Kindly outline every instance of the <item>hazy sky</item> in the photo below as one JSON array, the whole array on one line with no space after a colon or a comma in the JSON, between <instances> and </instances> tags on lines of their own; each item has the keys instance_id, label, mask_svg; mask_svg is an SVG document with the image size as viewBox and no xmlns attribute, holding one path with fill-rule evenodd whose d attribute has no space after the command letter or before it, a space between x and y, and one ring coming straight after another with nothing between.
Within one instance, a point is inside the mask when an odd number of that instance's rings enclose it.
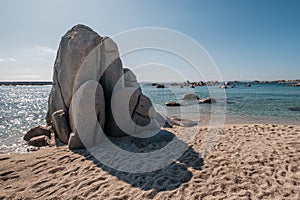
<instances>
[{"instance_id":1,"label":"hazy sky","mask_svg":"<svg viewBox=\"0 0 300 200\"><path fill-rule=\"evenodd\" d=\"M0 2L0 22L1 26L0 49L0 80L51 80L54 60L61 36L74 25L79 23L88 25L101 35L110 36L129 29L145 27L159 27L171 29L181 32L192 38L205 48L217 65L224 80L253 80L296 79L300 78L300 1L296 0L277 1L273 0L208 0L204 1L198 0L156 0L121 0L117 1L109 0L103 1L73 0L69 1L55 0L26 0L22 1L4 0ZM161 66L153 67L154 71L141 74L139 80L143 81L149 79L158 80L162 79L169 80L177 78L164 70L159 70Z\"/></svg>"}]
</instances>

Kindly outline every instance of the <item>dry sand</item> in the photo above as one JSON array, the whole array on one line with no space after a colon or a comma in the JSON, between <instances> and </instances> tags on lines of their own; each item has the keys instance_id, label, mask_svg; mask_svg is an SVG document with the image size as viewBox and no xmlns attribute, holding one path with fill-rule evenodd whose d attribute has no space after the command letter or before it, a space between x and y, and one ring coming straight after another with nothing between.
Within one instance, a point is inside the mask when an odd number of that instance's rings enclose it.
<instances>
[{"instance_id":1,"label":"dry sand","mask_svg":"<svg viewBox=\"0 0 300 200\"><path fill-rule=\"evenodd\" d=\"M300 126L292 125L251 124L245 125L226 125L221 132L217 144L203 159L196 157L208 128L202 127L193 142L189 144L191 148L176 162L165 168L154 172L139 174L133 174L117 171L104 166L95 160L84 150L72 152L65 147L55 147L47 148L25 154L0 155L0 199L300 199ZM185 128L187 134L195 128ZM171 130L176 133L177 129Z\"/></svg>"}]
</instances>

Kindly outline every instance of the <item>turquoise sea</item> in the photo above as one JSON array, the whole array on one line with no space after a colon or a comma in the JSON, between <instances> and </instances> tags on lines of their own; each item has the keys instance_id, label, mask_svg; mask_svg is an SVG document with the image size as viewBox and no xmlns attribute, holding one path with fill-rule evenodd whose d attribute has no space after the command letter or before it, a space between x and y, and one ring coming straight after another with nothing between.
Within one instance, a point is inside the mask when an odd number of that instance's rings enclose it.
<instances>
[{"instance_id":1,"label":"turquoise sea","mask_svg":"<svg viewBox=\"0 0 300 200\"><path fill-rule=\"evenodd\" d=\"M184 108L185 116L197 116L197 112L202 116L210 115L212 106L221 109L226 109L226 120L230 123L275 123L300 124L300 87L293 87L282 84L252 84L250 88L245 84L238 84L233 88L229 87L225 91L226 98L214 105L206 104L201 104L196 110L194 106ZM27 147L23 140L23 136L30 128L40 124L46 124L44 118L46 114L48 97L51 86L0 86L0 153L15 152L24 152ZM143 91L152 101L157 110L170 116L176 116L178 108L172 107L167 107L163 104L168 101L174 101L178 102L185 93L193 92L201 98L209 97L209 91L207 87L196 87L192 89L187 87L170 86L169 84L167 88L156 88L151 86L151 84L144 83L141 84ZM214 91L223 90L216 86L209 86L210 90Z\"/></svg>"}]
</instances>

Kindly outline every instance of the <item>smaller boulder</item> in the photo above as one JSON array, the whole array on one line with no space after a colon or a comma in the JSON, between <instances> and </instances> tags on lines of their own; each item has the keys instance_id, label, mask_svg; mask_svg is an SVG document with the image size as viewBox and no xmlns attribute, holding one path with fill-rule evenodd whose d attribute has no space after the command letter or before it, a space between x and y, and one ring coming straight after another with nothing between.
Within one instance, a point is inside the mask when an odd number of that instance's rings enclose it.
<instances>
[{"instance_id":1,"label":"smaller boulder","mask_svg":"<svg viewBox=\"0 0 300 200\"><path fill-rule=\"evenodd\" d=\"M50 144L50 140L48 136L43 135L39 135L41 136L32 137L28 142L29 145L37 147L48 146Z\"/></svg>"},{"instance_id":2,"label":"smaller boulder","mask_svg":"<svg viewBox=\"0 0 300 200\"><path fill-rule=\"evenodd\" d=\"M180 103L174 102L166 102L165 105L168 106L180 106Z\"/></svg>"},{"instance_id":3,"label":"smaller boulder","mask_svg":"<svg viewBox=\"0 0 300 200\"><path fill-rule=\"evenodd\" d=\"M216 100L213 98L208 97L200 100L199 99L199 103L216 103Z\"/></svg>"},{"instance_id":4,"label":"smaller boulder","mask_svg":"<svg viewBox=\"0 0 300 200\"><path fill-rule=\"evenodd\" d=\"M38 126L36 127L35 127L31 129L24 135L23 139L28 142L31 138L39 136L47 136L49 138L51 137L51 133L50 128L52 127L48 126L50 127L44 126Z\"/></svg>"},{"instance_id":5,"label":"smaller boulder","mask_svg":"<svg viewBox=\"0 0 300 200\"><path fill-rule=\"evenodd\" d=\"M68 121L66 113L62 110L58 110L52 114L52 123L54 130L56 134L62 143L63 142L64 144L68 144L70 130L69 129Z\"/></svg>"},{"instance_id":6,"label":"smaller boulder","mask_svg":"<svg viewBox=\"0 0 300 200\"><path fill-rule=\"evenodd\" d=\"M188 94L184 94L182 98L182 100L199 100L200 98L194 94L192 93L186 93Z\"/></svg>"}]
</instances>

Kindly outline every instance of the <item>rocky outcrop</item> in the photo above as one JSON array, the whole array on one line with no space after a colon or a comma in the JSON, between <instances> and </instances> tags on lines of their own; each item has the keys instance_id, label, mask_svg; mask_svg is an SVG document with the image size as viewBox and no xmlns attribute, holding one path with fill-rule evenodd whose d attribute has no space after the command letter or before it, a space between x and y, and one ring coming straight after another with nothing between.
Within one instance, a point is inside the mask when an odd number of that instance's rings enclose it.
<instances>
[{"instance_id":1,"label":"rocky outcrop","mask_svg":"<svg viewBox=\"0 0 300 200\"><path fill-rule=\"evenodd\" d=\"M135 75L130 69L123 68L116 43L110 38L100 36L89 27L82 25L76 25L63 36L61 40L54 65L53 76L53 85L49 96L48 109L46 120L48 125L53 127L55 133L59 140L68 144L71 149L81 148L99 143L103 134L119 137L126 135L138 135L146 129L153 131L158 130L162 124L157 118L157 114L152 105L150 99L143 94Z\"/></svg>"}]
</instances>

